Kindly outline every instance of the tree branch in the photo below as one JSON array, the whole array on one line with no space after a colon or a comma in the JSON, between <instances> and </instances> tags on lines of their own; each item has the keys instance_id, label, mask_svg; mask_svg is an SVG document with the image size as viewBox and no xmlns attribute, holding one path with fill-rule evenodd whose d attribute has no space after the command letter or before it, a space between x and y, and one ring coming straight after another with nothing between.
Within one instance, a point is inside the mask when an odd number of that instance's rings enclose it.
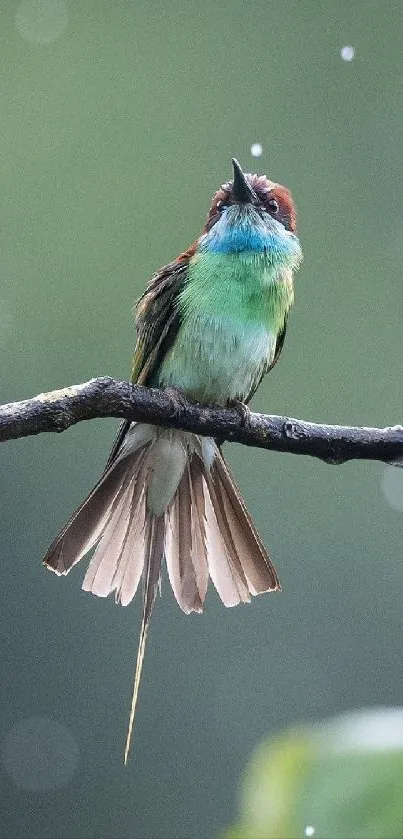
<instances>
[{"instance_id":1,"label":"tree branch","mask_svg":"<svg viewBox=\"0 0 403 839\"><path fill-rule=\"evenodd\" d=\"M403 427L399 425L385 429L322 425L291 418L251 413L246 419L236 410L179 401L173 393L139 386L104 376L81 384L39 395L31 399L0 406L0 442L45 432L60 432L81 421L103 417L117 417L187 430L203 435L266 449L314 456L328 463L339 464L352 459L366 459L383 461L403 467Z\"/></svg>"}]
</instances>

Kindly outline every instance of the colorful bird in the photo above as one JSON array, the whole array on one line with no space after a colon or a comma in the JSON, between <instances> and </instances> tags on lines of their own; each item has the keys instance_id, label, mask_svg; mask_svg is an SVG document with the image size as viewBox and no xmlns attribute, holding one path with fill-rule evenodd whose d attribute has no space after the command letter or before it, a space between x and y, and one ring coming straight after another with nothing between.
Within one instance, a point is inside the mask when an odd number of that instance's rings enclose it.
<instances>
[{"instance_id":1,"label":"colorful bird","mask_svg":"<svg viewBox=\"0 0 403 839\"><path fill-rule=\"evenodd\" d=\"M129 604L143 578L143 612L125 756L127 762L148 628L165 558L170 582L177 602L185 613L202 612L210 576L225 607L249 601L251 595L281 589L277 574L253 524L216 440L186 432L127 421L123 424L100 480L52 543L43 560L46 566L62 576L96 545L82 588L102 597L114 592L117 603ZM137 341L130 380L140 385L174 389L194 401L244 408L255 392L263 376L276 364L283 345L288 315L293 302L293 273L303 257L296 233L296 214L290 191L263 176L244 174L238 162L233 158L233 179L223 184L215 194L201 235L184 253L155 273L136 306Z\"/></svg>"}]
</instances>

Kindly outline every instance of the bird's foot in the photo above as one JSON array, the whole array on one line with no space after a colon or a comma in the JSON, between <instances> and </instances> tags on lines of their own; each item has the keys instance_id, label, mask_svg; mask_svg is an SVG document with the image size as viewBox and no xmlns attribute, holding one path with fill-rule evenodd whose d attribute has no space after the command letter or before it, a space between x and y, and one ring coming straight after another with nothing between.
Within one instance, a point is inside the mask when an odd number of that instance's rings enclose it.
<instances>
[{"instance_id":1,"label":"bird's foot","mask_svg":"<svg viewBox=\"0 0 403 839\"><path fill-rule=\"evenodd\" d=\"M189 405L189 401L186 395L182 390L172 387L164 387L164 392L168 395L171 400L173 404L173 408L174 418L178 415Z\"/></svg>"},{"instance_id":2,"label":"bird's foot","mask_svg":"<svg viewBox=\"0 0 403 839\"><path fill-rule=\"evenodd\" d=\"M227 407L232 408L237 412L241 419L242 426L246 426L250 420L251 412L249 408L245 403L240 400L236 399L231 399L227 401Z\"/></svg>"}]
</instances>

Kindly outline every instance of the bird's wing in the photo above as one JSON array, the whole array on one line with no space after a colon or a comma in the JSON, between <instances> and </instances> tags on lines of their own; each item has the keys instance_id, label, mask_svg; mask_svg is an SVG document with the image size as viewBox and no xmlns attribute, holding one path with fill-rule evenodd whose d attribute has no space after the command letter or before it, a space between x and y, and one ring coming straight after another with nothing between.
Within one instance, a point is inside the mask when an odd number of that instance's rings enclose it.
<instances>
[{"instance_id":1,"label":"bird's wing","mask_svg":"<svg viewBox=\"0 0 403 839\"><path fill-rule=\"evenodd\" d=\"M276 343L275 352L272 360L268 366L264 369L264 375L273 369L278 360L282 350L284 344L286 332L287 324L287 318L285 318L283 327L281 331L278 335Z\"/></svg>"},{"instance_id":2,"label":"bird's wing","mask_svg":"<svg viewBox=\"0 0 403 839\"><path fill-rule=\"evenodd\" d=\"M274 367L278 360L282 350L286 334L287 318L285 318L282 330L278 334L273 358L267 363L263 365L258 372L250 390L244 401L246 405L252 398L264 376Z\"/></svg>"},{"instance_id":3,"label":"bird's wing","mask_svg":"<svg viewBox=\"0 0 403 839\"><path fill-rule=\"evenodd\" d=\"M189 260L195 247L191 247L174 262L167 265L162 268L152 276L146 289L135 305L135 314L137 337L133 360L131 375L131 382L142 385L148 385L153 376L157 371L167 351L174 341L180 326L181 319L177 299L185 281ZM121 424L105 467L105 472L110 466L120 449L127 432L131 424L131 420L124 420Z\"/></svg>"},{"instance_id":4,"label":"bird's wing","mask_svg":"<svg viewBox=\"0 0 403 839\"><path fill-rule=\"evenodd\" d=\"M180 326L181 319L177 299L185 281L189 259L184 256L159 270L151 279L146 290L138 300L135 308L137 339L134 353L131 377L131 382L147 386L158 369L168 349L172 346Z\"/></svg>"}]
</instances>

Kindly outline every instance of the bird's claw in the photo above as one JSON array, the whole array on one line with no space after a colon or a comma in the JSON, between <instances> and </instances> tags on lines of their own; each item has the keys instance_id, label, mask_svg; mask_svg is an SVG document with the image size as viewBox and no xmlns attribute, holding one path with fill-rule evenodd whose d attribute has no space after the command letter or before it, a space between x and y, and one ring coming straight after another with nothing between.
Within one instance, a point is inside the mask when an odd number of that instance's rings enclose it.
<instances>
[{"instance_id":1,"label":"bird's claw","mask_svg":"<svg viewBox=\"0 0 403 839\"><path fill-rule=\"evenodd\" d=\"M240 400L236 399L232 399L227 401L227 407L232 408L239 414L241 420L242 426L246 426L250 420L251 412L249 408L245 403Z\"/></svg>"},{"instance_id":2,"label":"bird's claw","mask_svg":"<svg viewBox=\"0 0 403 839\"><path fill-rule=\"evenodd\" d=\"M165 395L167 394L171 400L173 404L173 411L175 417L184 409L189 405L189 401L183 391L179 389L172 387L168 387L164 388Z\"/></svg>"}]
</instances>

